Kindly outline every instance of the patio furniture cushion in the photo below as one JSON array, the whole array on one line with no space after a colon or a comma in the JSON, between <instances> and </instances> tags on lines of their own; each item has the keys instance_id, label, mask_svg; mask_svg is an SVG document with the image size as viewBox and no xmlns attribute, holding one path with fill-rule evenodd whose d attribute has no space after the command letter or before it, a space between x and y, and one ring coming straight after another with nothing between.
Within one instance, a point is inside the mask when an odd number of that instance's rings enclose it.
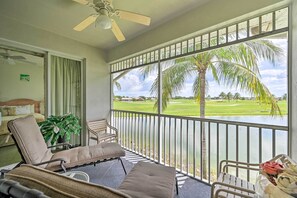
<instances>
[{"instance_id":1,"label":"patio furniture cushion","mask_svg":"<svg viewBox=\"0 0 297 198\"><path fill-rule=\"evenodd\" d=\"M121 185L120 184L119 190L133 197L142 198L169 198L174 197L175 193L174 194L175 184L175 177L176 175L175 168L146 162L138 162L132 169L126 177Z\"/></svg>"},{"instance_id":2,"label":"patio furniture cushion","mask_svg":"<svg viewBox=\"0 0 297 198\"><path fill-rule=\"evenodd\" d=\"M130 196L116 190L106 187L98 185L75 179L53 172L35 166L29 165L22 165L22 166L13 170L6 174L5 178L17 181L24 186L42 191L46 196L52 197L67 198L74 197L79 198L77 197L99 198L131 198Z\"/></svg>"},{"instance_id":3,"label":"patio furniture cushion","mask_svg":"<svg viewBox=\"0 0 297 198\"><path fill-rule=\"evenodd\" d=\"M21 151L22 155L27 164L34 164L39 163L43 161L47 161L51 159L53 155L50 149L48 149L46 144L35 119L33 116L29 116L22 118L18 118L16 122L12 121L8 122L8 127L12 133L17 145ZM41 165L41 167L46 167L46 163L45 165Z\"/></svg>"},{"instance_id":4,"label":"patio furniture cushion","mask_svg":"<svg viewBox=\"0 0 297 198\"><path fill-rule=\"evenodd\" d=\"M121 157L125 156L125 152L118 143L102 143L96 145L90 146L78 147L68 150L66 150L55 153L51 159L53 160L58 158L62 158L67 162L65 163L64 164L65 168L70 168L81 165L88 164L102 160ZM51 163L46 166L46 169L53 170L58 170L60 167L59 162L55 163Z\"/></svg>"}]
</instances>

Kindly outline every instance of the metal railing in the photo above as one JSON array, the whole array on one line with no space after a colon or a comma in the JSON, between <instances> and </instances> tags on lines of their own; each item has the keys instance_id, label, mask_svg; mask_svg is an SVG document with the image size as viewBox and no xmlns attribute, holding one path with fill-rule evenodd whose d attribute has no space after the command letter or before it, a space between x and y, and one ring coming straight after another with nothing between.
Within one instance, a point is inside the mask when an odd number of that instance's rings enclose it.
<instances>
[{"instance_id":1,"label":"metal railing","mask_svg":"<svg viewBox=\"0 0 297 198\"><path fill-rule=\"evenodd\" d=\"M249 163L259 163L270 159L274 156L281 153L288 154L288 127L262 124L239 122L212 119L191 117L186 117L149 113L118 110L111 110L111 122L119 131L119 142L123 147L144 157L162 164L175 167L177 171L179 171L199 180L210 183L216 179L219 172L219 164L221 160L232 160L241 161ZM251 171L242 171L235 169L230 171L235 175L253 181L251 175L255 176L258 173Z\"/></svg>"}]
</instances>

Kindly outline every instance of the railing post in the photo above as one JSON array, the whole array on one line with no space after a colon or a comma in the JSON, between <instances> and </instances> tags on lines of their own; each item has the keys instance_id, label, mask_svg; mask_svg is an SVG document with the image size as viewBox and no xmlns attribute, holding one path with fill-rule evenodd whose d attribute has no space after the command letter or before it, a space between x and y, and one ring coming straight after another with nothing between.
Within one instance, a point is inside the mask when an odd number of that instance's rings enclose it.
<instances>
[{"instance_id":1,"label":"railing post","mask_svg":"<svg viewBox=\"0 0 297 198\"><path fill-rule=\"evenodd\" d=\"M162 75L161 60L160 62L161 58L160 49L158 51L158 58L159 56L158 63L158 163L162 162L161 161L161 155L162 157L161 150L161 118L160 116L162 112Z\"/></svg>"}]
</instances>

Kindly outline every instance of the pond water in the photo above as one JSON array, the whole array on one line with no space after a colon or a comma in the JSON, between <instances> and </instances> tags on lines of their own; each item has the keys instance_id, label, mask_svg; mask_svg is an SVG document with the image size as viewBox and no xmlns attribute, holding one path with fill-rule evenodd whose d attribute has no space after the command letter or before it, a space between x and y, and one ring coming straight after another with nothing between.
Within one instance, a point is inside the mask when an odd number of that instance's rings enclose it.
<instances>
[{"instance_id":1,"label":"pond water","mask_svg":"<svg viewBox=\"0 0 297 198\"><path fill-rule=\"evenodd\" d=\"M222 120L234 121L243 122L254 123L265 124L283 126L288 126L288 122L287 115L281 116L270 116L267 115L263 116L209 116L206 118Z\"/></svg>"},{"instance_id":2,"label":"pond water","mask_svg":"<svg viewBox=\"0 0 297 198\"><path fill-rule=\"evenodd\" d=\"M273 130L263 128L260 130L256 127L252 127L240 126L221 124L211 123L204 124L206 136L206 141L207 153L210 152L210 158L211 170L216 170L218 161L228 158L230 160L236 160L236 154L240 161L247 161L249 152L250 163L259 163L260 153L262 149L261 156L263 161L271 159L272 155L273 139ZM189 161L189 167L193 167L194 157L196 162L196 168L200 166L201 140L201 121L183 120L171 118L166 117L161 119L160 134L160 150L163 161L166 155L166 164L170 159L172 166L176 157L178 168L182 160L183 168ZM148 151L147 153L155 151L158 146L158 117L149 118L138 116L133 117L116 117L117 127L122 134L121 138L125 142L124 145L136 150L140 148L140 152ZM282 117L278 116L273 117L269 116L213 116L208 118L218 120L223 120L271 125L282 126L287 126L287 116ZM287 153L287 141L288 135L287 131L275 130L275 137L276 141L275 148L276 154L283 153ZM236 140L238 140L238 144L236 147Z\"/></svg>"}]
</instances>

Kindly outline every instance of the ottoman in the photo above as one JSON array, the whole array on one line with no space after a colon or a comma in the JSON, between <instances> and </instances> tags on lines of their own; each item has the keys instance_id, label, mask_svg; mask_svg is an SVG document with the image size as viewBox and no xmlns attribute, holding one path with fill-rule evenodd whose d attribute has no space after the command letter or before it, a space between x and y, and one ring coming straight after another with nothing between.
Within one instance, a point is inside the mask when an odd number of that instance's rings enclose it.
<instances>
[{"instance_id":1,"label":"ottoman","mask_svg":"<svg viewBox=\"0 0 297 198\"><path fill-rule=\"evenodd\" d=\"M132 169L126 177L122 183L119 188L120 191L125 193L129 195L134 198L148 198L152 197L157 198L171 198L175 196L174 190L176 183L176 173L175 168L146 162L138 162Z\"/></svg>"}]
</instances>

